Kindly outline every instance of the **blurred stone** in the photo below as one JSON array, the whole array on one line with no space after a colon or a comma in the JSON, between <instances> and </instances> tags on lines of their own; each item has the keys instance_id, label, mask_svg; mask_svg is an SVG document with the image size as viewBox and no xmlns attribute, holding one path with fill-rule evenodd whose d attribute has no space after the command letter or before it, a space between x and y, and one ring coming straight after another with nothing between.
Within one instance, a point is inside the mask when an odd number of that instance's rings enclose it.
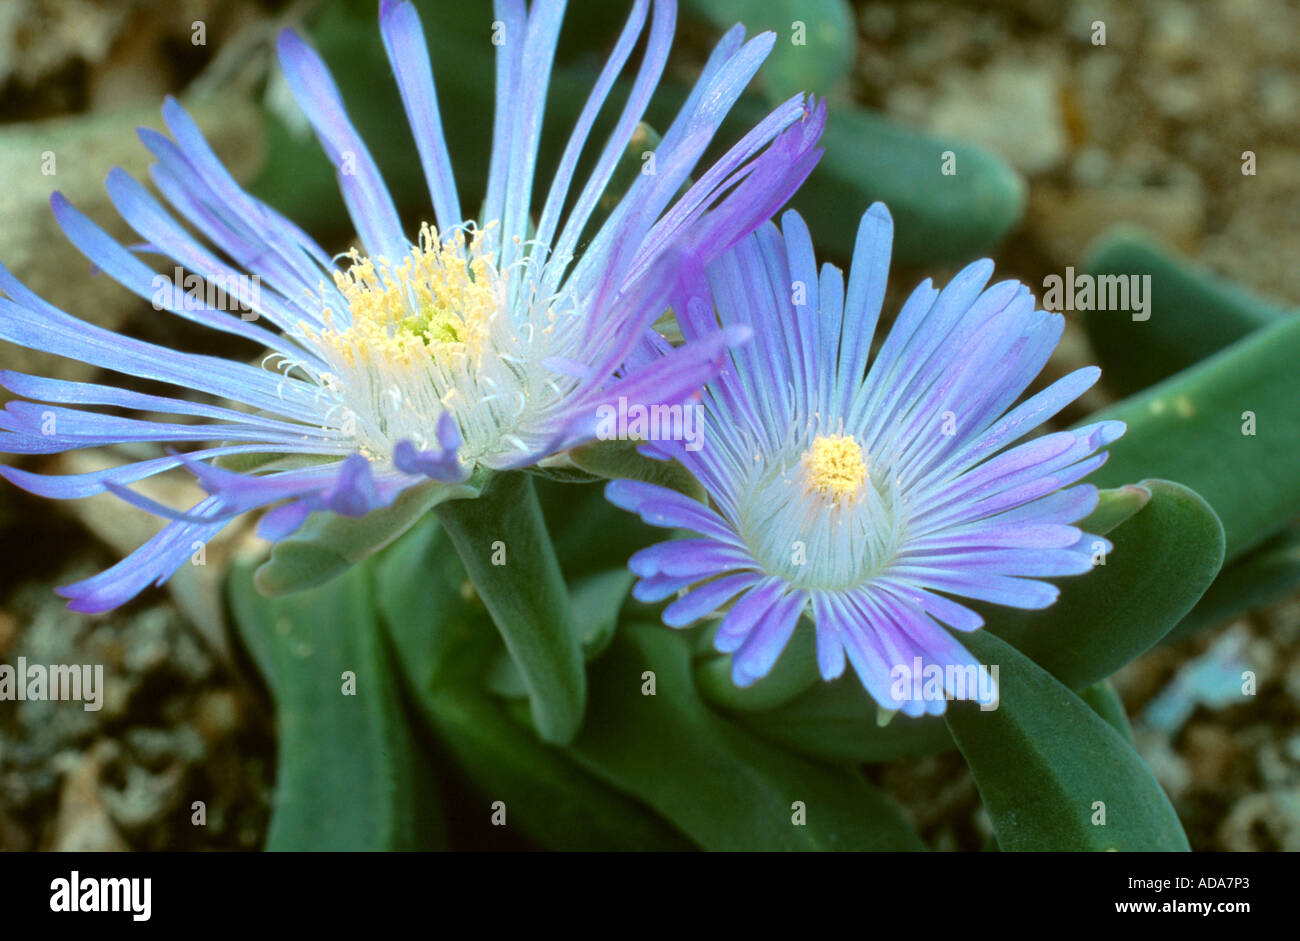
<instances>
[{"instance_id":1,"label":"blurred stone","mask_svg":"<svg viewBox=\"0 0 1300 941\"><path fill-rule=\"evenodd\" d=\"M1294 771L1276 742L1269 741L1262 744L1256 755L1256 767L1261 781L1271 788L1287 784L1294 776Z\"/></svg>"},{"instance_id":2,"label":"blurred stone","mask_svg":"<svg viewBox=\"0 0 1300 941\"><path fill-rule=\"evenodd\" d=\"M1272 68L1262 70L1257 81L1261 116L1276 127L1289 129L1294 123L1296 114L1300 113L1300 80L1294 75Z\"/></svg>"},{"instance_id":3,"label":"blurred stone","mask_svg":"<svg viewBox=\"0 0 1300 941\"><path fill-rule=\"evenodd\" d=\"M1193 723L1186 730L1184 751L1192 776L1199 789L1215 783L1223 783L1230 775L1237 755L1232 737L1223 726L1206 723Z\"/></svg>"},{"instance_id":4,"label":"blurred stone","mask_svg":"<svg viewBox=\"0 0 1300 941\"><path fill-rule=\"evenodd\" d=\"M56 72L75 60L94 62L103 58L123 27L131 11L127 5L81 0L6 0L0 7L0 86L12 78L27 86Z\"/></svg>"},{"instance_id":5,"label":"blurred stone","mask_svg":"<svg viewBox=\"0 0 1300 941\"><path fill-rule=\"evenodd\" d=\"M1296 764L1300 764L1300 733L1296 733L1288 738L1285 745L1285 752L1288 759Z\"/></svg>"},{"instance_id":6,"label":"blurred stone","mask_svg":"<svg viewBox=\"0 0 1300 941\"><path fill-rule=\"evenodd\" d=\"M1300 850L1300 789L1293 789L1247 795L1237 802L1219 827L1218 835L1226 851L1244 852L1278 850L1293 851Z\"/></svg>"},{"instance_id":7,"label":"blurred stone","mask_svg":"<svg viewBox=\"0 0 1300 941\"><path fill-rule=\"evenodd\" d=\"M859 9L859 23L863 31L870 39L883 40L890 38L894 30L897 18L894 9L883 3L869 3Z\"/></svg>"},{"instance_id":8,"label":"blurred stone","mask_svg":"<svg viewBox=\"0 0 1300 941\"><path fill-rule=\"evenodd\" d=\"M188 765L197 764L203 760L207 750L203 739L193 725L180 724L170 728L137 727L129 730L123 738L133 757L142 767L151 772L161 772L176 761Z\"/></svg>"},{"instance_id":9,"label":"blurred stone","mask_svg":"<svg viewBox=\"0 0 1300 941\"><path fill-rule=\"evenodd\" d=\"M104 764L111 760L116 750L110 742L99 742L92 750L76 758L74 766L67 772L60 798L59 807L46 848L52 851L87 852L105 852L128 851L130 847L116 826L101 796L100 779Z\"/></svg>"},{"instance_id":10,"label":"blurred stone","mask_svg":"<svg viewBox=\"0 0 1300 941\"><path fill-rule=\"evenodd\" d=\"M1292 661L1284 676L1284 684L1287 694L1293 702L1300 702L1300 658Z\"/></svg>"},{"instance_id":11,"label":"blurred stone","mask_svg":"<svg viewBox=\"0 0 1300 941\"><path fill-rule=\"evenodd\" d=\"M165 52L165 41L172 25L155 14L136 7L117 41L102 59L91 65L88 78L89 110L99 111L146 105L161 101L168 92L168 61Z\"/></svg>"},{"instance_id":12,"label":"blurred stone","mask_svg":"<svg viewBox=\"0 0 1300 941\"><path fill-rule=\"evenodd\" d=\"M1181 798L1193 783L1193 777L1187 763L1175 752L1169 739L1162 733L1134 724L1134 741L1137 750L1159 783L1174 800Z\"/></svg>"},{"instance_id":13,"label":"blurred stone","mask_svg":"<svg viewBox=\"0 0 1300 941\"><path fill-rule=\"evenodd\" d=\"M124 741L133 758L148 770L158 770L165 765L174 754L175 748L174 736L171 730L146 727L138 727L127 730Z\"/></svg>"},{"instance_id":14,"label":"blurred stone","mask_svg":"<svg viewBox=\"0 0 1300 941\"><path fill-rule=\"evenodd\" d=\"M1038 64L1012 60L998 60L983 70L967 73L949 73L927 122L929 130L986 146L1026 174L1040 174L1054 169L1066 157L1068 141L1060 103L1060 89L1055 66L1047 63Z\"/></svg>"},{"instance_id":15,"label":"blurred stone","mask_svg":"<svg viewBox=\"0 0 1300 941\"><path fill-rule=\"evenodd\" d=\"M141 675L147 675L164 667L170 661L170 647L167 629L167 612L155 609L147 612L147 616L134 620L130 626L131 637L128 643L124 666L129 672Z\"/></svg>"},{"instance_id":16,"label":"blurred stone","mask_svg":"<svg viewBox=\"0 0 1300 941\"><path fill-rule=\"evenodd\" d=\"M1076 155L1070 168L1075 182L1081 186L1098 186L1105 182L1109 174L1111 166L1111 159L1104 149L1094 146L1083 147Z\"/></svg>"},{"instance_id":17,"label":"blurred stone","mask_svg":"<svg viewBox=\"0 0 1300 941\"><path fill-rule=\"evenodd\" d=\"M1204 206L1200 193L1194 186L1158 187L1113 187L1067 190L1040 184L1031 189L1025 225L1053 258L1063 264L1073 264L1085 256L1090 243L1114 224L1124 222L1141 227L1180 252L1194 253L1203 228Z\"/></svg>"},{"instance_id":18,"label":"blurred stone","mask_svg":"<svg viewBox=\"0 0 1300 941\"><path fill-rule=\"evenodd\" d=\"M210 690L201 694L196 705L195 714L195 725L200 734L211 743L226 737L238 727L241 717L239 698L231 690Z\"/></svg>"},{"instance_id":19,"label":"blurred stone","mask_svg":"<svg viewBox=\"0 0 1300 941\"><path fill-rule=\"evenodd\" d=\"M130 703L131 685L128 681L116 676L106 676L105 681L104 703L101 713L101 717L106 720L113 720L123 718L127 715Z\"/></svg>"},{"instance_id":20,"label":"blurred stone","mask_svg":"<svg viewBox=\"0 0 1300 941\"><path fill-rule=\"evenodd\" d=\"M1172 679L1145 707L1141 714L1143 724L1171 736L1177 733L1198 708L1220 710L1247 702L1242 686L1242 677L1245 671L1254 669L1254 662L1249 659L1250 636L1246 626L1239 624L1221 634L1204 653L1185 662Z\"/></svg>"},{"instance_id":21,"label":"blurred stone","mask_svg":"<svg viewBox=\"0 0 1300 941\"><path fill-rule=\"evenodd\" d=\"M1152 30L1145 47L1153 57L1168 65L1180 66L1194 61L1202 55L1203 31L1204 26L1194 6L1178 2L1160 2L1151 5Z\"/></svg>"},{"instance_id":22,"label":"blurred stone","mask_svg":"<svg viewBox=\"0 0 1300 941\"><path fill-rule=\"evenodd\" d=\"M1153 86L1149 93L1159 109L1167 117L1182 120L1191 120L1198 112L1203 98L1199 82L1186 78L1170 78Z\"/></svg>"},{"instance_id":23,"label":"blurred stone","mask_svg":"<svg viewBox=\"0 0 1300 941\"><path fill-rule=\"evenodd\" d=\"M154 774L136 765L128 766L125 785L121 790L105 789L102 796L114 822L127 834L136 834L163 817L178 804L181 794L180 787L184 772L180 764L172 764L162 773Z\"/></svg>"},{"instance_id":24,"label":"blurred stone","mask_svg":"<svg viewBox=\"0 0 1300 941\"><path fill-rule=\"evenodd\" d=\"M150 77L141 75L126 81L157 82L168 76L167 59L160 56L170 43L191 41L194 21L202 21L206 28L204 46L221 46L251 15L260 12L255 0L23 0L5 0L0 5L0 88L10 81L27 88L54 81L81 65L88 74L88 92L94 101L108 70L160 73ZM109 85L122 76L107 78Z\"/></svg>"}]
</instances>

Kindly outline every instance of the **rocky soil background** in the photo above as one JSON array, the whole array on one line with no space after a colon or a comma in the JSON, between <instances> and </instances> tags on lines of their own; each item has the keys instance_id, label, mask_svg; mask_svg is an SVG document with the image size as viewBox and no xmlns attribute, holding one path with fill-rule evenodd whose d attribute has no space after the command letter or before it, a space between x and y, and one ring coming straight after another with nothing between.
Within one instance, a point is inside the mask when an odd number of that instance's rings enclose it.
<instances>
[{"instance_id":1,"label":"rocky soil background","mask_svg":"<svg viewBox=\"0 0 1300 941\"><path fill-rule=\"evenodd\" d=\"M1300 6L1285 0L1227 0L1223 2L998 0L978 3L910 1L856 4L859 51L851 94L862 103L913 126L982 143L1012 163L1030 184L1025 218L998 253L999 272L1035 285L1081 260L1088 244L1116 221L1135 222L1179 251L1287 307L1300 303L1300 138ZM111 615L89 618L67 612L49 589L104 568L150 534L151 522L109 498L58 504L27 497L7 484L0 494L0 663L104 663L103 709L91 713L68 703L0 703L0 849L256 849L263 840L274 781L274 730L266 694L222 627L219 580L226 556L213 546L204 565L185 568L168 586ZM313 4L244 0L5 0L0 18L0 258L44 297L99 324L194 349L196 336L163 320L106 278L95 278L49 219L48 191L58 187L103 225L115 218L102 189L104 173L115 163L141 176L148 162L132 131L140 122L157 126L160 97L200 85L220 96L199 119L239 178L248 178L263 159L263 139L247 91L264 74L266 39ZM1140 750L1175 801L1196 850L1300 850L1300 602L1292 601L1152 651L1116 677ZM871 776L901 801L934 846L979 850L990 830L961 757L952 755L871 769ZM79 379L97 378L80 365L5 347L0 366ZM1259 694L1247 702L1221 697L1222 680L1254 669ZM1088 360L1083 333L1073 323L1060 354L1062 368ZM83 455L39 465L43 472L75 472L112 457ZM1241 154L1248 149L1284 169L1242 177ZM54 177L31 172L52 140L60 163ZM901 272L895 292L926 274L945 279L950 271ZM1106 23L1107 46L1090 44L1091 23ZM191 43L191 23L205 21L207 44Z\"/></svg>"}]
</instances>

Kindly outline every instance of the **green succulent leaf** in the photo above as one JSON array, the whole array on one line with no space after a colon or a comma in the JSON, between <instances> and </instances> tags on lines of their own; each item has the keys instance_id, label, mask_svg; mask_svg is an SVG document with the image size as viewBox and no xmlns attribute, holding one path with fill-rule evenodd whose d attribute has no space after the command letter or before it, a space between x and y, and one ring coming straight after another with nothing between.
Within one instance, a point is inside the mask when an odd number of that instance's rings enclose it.
<instances>
[{"instance_id":1,"label":"green succulent leaf","mask_svg":"<svg viewBox=\"0 0 1300 941\"><path fill-rule=\"evenodd\" d=\"M1140 511L1150 499L1150 492L1141 486L1130 484L1122 487L1100 490L1098 507L1087 517L1075 524L1085 532L1098 535L1105 535Z\"/></svg>"},{"instance_id":2,"label":"green succulent leaf","mask_svg":"<svg viewBox=\"0 0 1300 941\"><path fill-rule=\"evenodd\" d=\"M1028 188L1021 176L999 156L977 145L924 134L847 103L830 108L820 144L825 154L791 202L803 216L826 254L845 258L855 239L862 215L874 200L886 202L896 225L892 256L897 264L961 263L988 252L1018 223L1025 206ZM765 117L771 106L755 96L742 96L724 121L719 140L735 141ZM667 127L686 93L684 89L665 82L650 107L650 119L656 126ZM950 162L957 172L947 175L942 170Z\"/></svg>"},{"instance_id":3,"label":"green succulent leaf","mask_svg":"<svg viewBox=\"0 0 1300 941\"><path fill-rule=\"evenodd\" d=\"M701 694L711 706L735 713L765 712L786 705L821 681L817 668L815 627L808 620L801 620L784 650L771 671L752 685L744 688L736 686L731 677L732 655L708 654L694 663L695 679Z\"/></svg>"},{"instance_id":4,"label":"green succulent leaf","mask_svg":"<svg viewBox=\"0 0 1300 941\"><path fill-rule=\"evenodd\" d=\"M216 466L237 473L247 474L257 471L265 473L298 470L335 462L337 457L325 455L285 455L278 452L241 453L221 455L211 461ZM223 441L221 446L225 447L240 443L233 441Z\"/></svg>"},{"instance_id":5,"label":"green succulent leaf","mask_svg":"<svg viewBox=\"0 0 1300 941\"><path fill-rule=\"evenodd\" d=\"M547 849L566 851L679 851L693 848L691 843L642 803L608 787L583 770L564 751L541 743L534 731L511 718L503 704L467 688L459 687L436 693L430 700L429 718L438 737L485 798L481 810L486 821L491 802L503 801L509 826L516 827Z\"/></svg>"},{"instance_id":6,"label":"green succulent leaf","mask_svg":"<svg viewBox=\"0 0 1300 941\"><path fill-rule=\"evenodd\" d=\"M613 637L621 610L635 577L625 568L617 568L575 580L570 589L575 626L578 631L585 659L589 661L599 656L606 648ZM528 692L523 673L506 651L502 650L490 665L487 677L488 688L497 695L508 698L527 698Z\"/></svg>"},{"instance_id":7,"label":"green succulent leaf","mask_svg":"<svg viewBox=\"0 0 1300 941\"><path fill-rule=\"evenodd\" d=\"M1289 527L1224 569L1194 608L1166 638L1171 641L1187 637L1204 627L1224 623L1249 611L1273 604L1294 594L1300 586L1300 523L1294 523Z\"/></svg>"},{"instance_id":8,"label":"green succulent leaf","mask_svg":"<svg viewBox=\"0 0 1300 941\"><path fill-rule=\"evenodd\" d=\"M571 585L571 596L575 619L585 658L590 661L600 656L608 646L615 633L620 612L634 582L634 576L624 565L603 572L577 579Z\"/></svg>"},{"instance_id":9,"label":"green succulent leaf","mask_svg":"<svg viewBox=\"0 0 1300 941\"><path fill-rule=\"evenodd\" d=\"M1132 729L1123 703L1110 680L1105 680L1080 690L1078 694L1083 701L1118 732L1131 744L1133 740Z\"/></svg>"},{"instance_id":10,"label":"green succulent leaf","mask_svg":"<svg viewBox=\"0 0 1300 941\"><path fill-rule=\"evenodd\" d=\"M976 605L987 621L985 629L1010 643L1072 689L1080 689L1100 681L1154 645L1190 611L1215 578L1223 559L1223 531L1213 511L1197 494L1181 484L1160 480L1145 480L1139 486L1151 495L1145 506L1108 535L1114 547L1101 564L1085 575L1060 581L1061 595L1054 605L1040 612Z\"/></svg>"},{"instance_id":11,"label":"green succulent leaf","mask_svg":"<svg viewBox=\"0 0 1300 941\"><path fill-rule=\"evenodd\" d=\"M1019 652L987 631L979 631L963 639L984 664L998 667L1000 698L997 708L986 712L970 703L951 703L945 719L972 771L993 825L998 845L1004 851L1169 851L1190 849L1176 813L1154 777L1125 738L1076 695Z\"/></svg>"},{"instance_id":12,"label":"green succulent leaf","mask_svg":"<svg viewBox=\"0 0 1300 941\"><path fill-rule=\"evenodd\" d=\"M949 750L955 746L942 719L931 716L914 719L899 715L883 727L879 721L880 709L863 688L857 677L850 672L830 682L817 681L810 689L791 701L768 711L737 714L737 721L745 728L766 740L798 754L825 761L853 763L871 763L891 761L903 757L921 757Z\"/></svg>"},{"instance_id":13,"label":"green succulent leaf","mask_svg":"<svg viewBox=\"0 0 1300 941\"><path fill-rule=\"evenodd\" d=\"M637 517L615 507L604 498L604 482L589 485L557 483L536 478L534 482L562 569L570 580L608 570L614 561L624 564L635 551L665 538L665 531L644 523Z\"/></svg>"},{"instance_id":14,"label":"green succulent leaf","mask_svg":"<svg viewBox=\"0 0 1300 941\"><path fill-rule=\"evenodd\" d=\"M466 571L445 531L432 517L415 528L376 560L380 610L402 672L429 727L461 771L483 797L483 819L487 821L491 801L505 801L508 823L545 848L560 850L671 850L688 848L692 845L646 806L596 780L559 749L540 742L534 730L511 716L505 704L484 693L484 677L511 662L481 600L472 591ZM517 670L513 671L514 696L527 697Z\"/></svg>"},{"instance_id":15,"label":"green succulent leaf","mask_svg":"<svg viewBox=\"0 0 1300 941\"><path fill-rule=\"evenodd\" d=\"M443 500L471 498L477 492L472 486L453 486L432 481L405 491L389 506L356 518L325 512L313 513L298 531L274 545L269 559L255 573L256 586L265 594L274 597L321 586L392 542Z\"/></svg>"},{"instance_id":16,"label":"green succulent leaf","mask_svg":"<svg viewBox=\"0 0 1300 941\"><path fill-rule=\"evenodd\" d=\"M1203 360L1254 331L1277 322L1284 313L1274 305L1179 258L1142 233L1127 227L1118 227L1105 235L1084 261L1083 270L1094 277L1139 275L1149 277L1147 320L1134 320L1132 309L1085 312L1083 324L1110 386L1126 394L1145 388Z\"/></svg>"},{"instance_id":17,"label":"green succulent leaf","mask_svg":"<svg viewBox=\"0 0 1300 941\"><path fill-rule=\"evenodd\" d=\"M444 827L431 765L413 738L411 718L404 708L398 678L376 617L370 570L362 565L326 586L283 598L269 599L255 589L249 568L241 565L230 574L228 590L235 627L253 651L274 698L278 733L277 782L266 849L303 851L436 849L445 847Z\"/></svg>"},{"instance_id":18,"label":"green succulent leaf","mask_svg":"<svg viewBox=\"0 0 1300 941\"><path fill-rule=\"evenodd\" d=\"M592 674L592 707L588 722L571 750L579 762L610 784L643 800L706 850L922 849L920 839L894 806L856 773L815 764L760 741L708 709L693 685L689 640L658 625L634 624L624 625Z\"/></svg>"},{"instance_id":19,"label":"green succulent leaf","mask_svg":"<svg viewBox=\"0 0 1300 941\"><path fill-rule=\"evenodd\" d=\"M1147 476L1176 480L1199 492L1219 516L1226 535L1225 561L1232 561L1283 528L1300 513L1300 409L1296 408L1295 366L1300 359L1300 317L1288 318L1256 331L1212 357L1088 419L1119 419L1129 424L1127 434L1109 448L1109 459L1090 479L1099 486L1115 486Z\"/></svg>"},{"instance_id":20,"label":"green succulent leaf","mask_svg":"<svg viewBox=\"0 0 1300 941\"><path fill-rule=\"evenodd\" d=\"M417 698L422 700L438 689L454 685L478 685L491 655L503 648L482 602L478 597L446 531L432 515L421 522L374 561L378 611L397 652L399 663Z\"/></svg>"}]
</instances>

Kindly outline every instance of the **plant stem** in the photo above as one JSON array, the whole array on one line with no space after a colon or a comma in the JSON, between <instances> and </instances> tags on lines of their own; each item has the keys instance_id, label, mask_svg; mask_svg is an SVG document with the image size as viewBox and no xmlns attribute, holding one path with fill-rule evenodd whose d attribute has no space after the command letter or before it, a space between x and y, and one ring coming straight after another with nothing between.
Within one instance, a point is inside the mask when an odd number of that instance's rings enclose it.
<instances>
[{"instance_id":1,"label":"plant stem","mask_svg":"<svg viewBox=\"0 0 1300 941\"><path fill-rule=\"evenodd\" d=\"M573 624L568 593L530 476L523 472L495 473L479 498L443 502L434 511L455 546L477 592L483 600L523 678L530 697L533 721L542 740L564 745L573 740L582 722L586 698L585 664L578 636Z\"/></svg>"}]
</instances>

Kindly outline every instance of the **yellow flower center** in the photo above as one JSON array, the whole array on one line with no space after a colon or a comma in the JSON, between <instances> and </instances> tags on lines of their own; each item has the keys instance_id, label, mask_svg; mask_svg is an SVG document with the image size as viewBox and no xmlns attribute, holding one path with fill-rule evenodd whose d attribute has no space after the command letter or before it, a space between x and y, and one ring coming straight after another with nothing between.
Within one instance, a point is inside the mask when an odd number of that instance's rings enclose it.
<instances>
[{"instance_id":1,"label":"yellow flower center","mask_svg":"<svg viewBox=\"0 0 1300 941\"><path fill-rule=\"evenodd\" d=\"M407 366L426 363L446 369L476 365L485 348L493 316L504 306L507 284L481 245L486 233L480 229L468 243L461 229L448 239L441 239L435 227L425 224L421 229L419 241L397 265L382 257L376 262L351 251L348 270L333 272L334 283L349 305L350 323L341 329L335 326L335 313L326 307L321 315L326 326L316 339L337 353L348 366L358 367L377 361Z\"/></svg>"},{"instance_id":2,"label":"yellow flower center","mask_svg":"<svg viewBox=\"0 0 1300 941\"><path fill-rule=\"evenodd\" d=\"M856 499L868 477L868 470L861 447L853 437L843 435L817 436L802 458L803 479L808 493L820 495L830 503Z\"/></svg>"}]
</instances>

